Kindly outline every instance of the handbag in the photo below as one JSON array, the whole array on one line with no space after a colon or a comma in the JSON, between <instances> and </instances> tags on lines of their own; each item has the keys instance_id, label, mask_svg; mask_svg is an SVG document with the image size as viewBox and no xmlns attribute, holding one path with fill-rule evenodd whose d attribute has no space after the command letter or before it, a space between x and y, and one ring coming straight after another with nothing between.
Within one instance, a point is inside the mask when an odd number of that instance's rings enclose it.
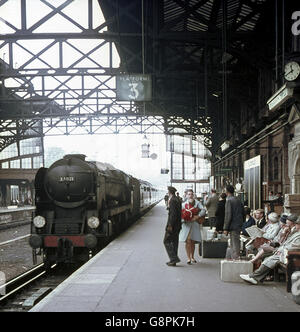
<instances>
[{"instance_id":1,"label":"handbag","mask_svg":"<svg viewBox=\"0 0 300 332\"><path fill-rule=\"evenodd\" d=\"M195 207L189 203L186 203L185 206L186 207L182 209L181 214L182 219L186 221L187 222L191 222L194 216L195 216L199 213L199 209L196 207Z\"/></svg>"}]
</instances>

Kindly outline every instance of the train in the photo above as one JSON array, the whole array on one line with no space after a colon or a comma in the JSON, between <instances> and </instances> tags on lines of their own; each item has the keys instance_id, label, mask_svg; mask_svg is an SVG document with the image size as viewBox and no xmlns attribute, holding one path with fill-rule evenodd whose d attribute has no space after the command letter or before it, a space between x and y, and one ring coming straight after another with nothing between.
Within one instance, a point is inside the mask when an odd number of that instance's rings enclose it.
<instances>
[{"instance_id":1,"label":"train","mask_svg":"<svg viewBox=\"0 0 300 332\"><path fill-rule=\"evenodd\" d=\"M112 238L119 234L151 207L160 201L163 196L163 192L153 186L149 182L141 180L129 175L107 163L86 160L86 156L82 154L69 154L56 161L48 168L43 167L38 170L35 177L35 214L31 223L31 231L29 242L33 252L34 264L37 260L37 255L41 255L44 263L49 267L54 263L69 263L86 261L105 246Z\"/></svg>"}]
</instances>

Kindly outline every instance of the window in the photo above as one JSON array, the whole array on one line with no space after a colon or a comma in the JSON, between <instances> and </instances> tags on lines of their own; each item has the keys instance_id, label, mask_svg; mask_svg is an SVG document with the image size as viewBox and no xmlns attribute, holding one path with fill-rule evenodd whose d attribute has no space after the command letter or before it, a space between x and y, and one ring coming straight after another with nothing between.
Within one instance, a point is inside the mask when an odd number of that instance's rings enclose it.
<instances>
[{"instance_id":1,"label":"window","mask_svg":"<svg viewBox=\"0 0 300 332\"><path fill-rule=\"evenodd\" d=\"M20 168L20 159L16 159L18 160L14 160L10 161L10 168Z\"/></svg>"},{"instance_id":2,"label":"window","mask_svg":"<svg viewBox=\"0 0 300 332\"><path fill-rule=\"evenodd\" d=\"M22 168L25 169L31 169L32 167L31 162L31 158L26 158L22 159Z\"/></svg>"},{"instance_id":3,"label":"window","mask_svg":"<svg viewBox=\"0 0 300 332\"><path fill-rule=\"evenodd\" d=\"M207 180L211 175L211 165L210 161L207 160L202 158L196 158L196 178L199 180Z\"/></svg>"},{"instance_id":4,"label":"window","mask_svg":"<svg viewBox=\"0 0 300 332\"><path fill-rule=\"evenodd\" d=\"M209 184L203 183L196 183L196 189L197 197L201 196L201 194L203 194L205 192L209 192Z\"/></svg>"},{"instance_id":5,"label":"window","mask_svg":"<svg viewBox=\"0 0 300 332\"><path fill-rule=\"evenodd\" d=\"M184 157L184 179L191 180L189 179L194 180L195 178L195 166L196 166L194 162L195 157L185 156Z\"/></svg>"},{"instance_id":6,"label":"window","mask_svg":"<svg viewBox=\"0 0 300 332\"><path fill-rule=\"evenodd\" d=\"M33 169L37 169L41 167L43 167L43 160L42 156L36 156L38 157L34 157L33 160Z\"/></svg>"},{"instance_id":7,"label":"window","mask_svg":"<svg viewBox=\"0 0 300 332\"><path fill-rule=\"evenodd\" d=\"M173 154L172 158L173 162L173 175L172 173L173 179L181 179L183 178L182 161L182 155L180 154Z\"/></svg>"},{"instance_id":8,"label":"window","mask_svg":"<svg viewBox=\"0 0 300 332\"><path fill-rule=\"evenodd\" d=\"M41 139L39 138L30 138L32 139L28 139L20 141L20 154L22 155L35 154L41 152Z\"/></svg>"},{"instance_id":9,"label":"window","mask_svg":"<svg viewBox=\"0 0 300 332\"><path fill-rule=\"evenodd\" d=\"M12 158L18 156L18 153L17 144L15 143L7 147L2 151L0 153L0 159L5 159Z\"/></svg>"},{"instance_id":10,"label":"window","mask_svg":"<svg viewBox=\"0 0 300 332\"><path fill-rule=\"evenodd\" d=\"M16 185L11 185L10 188L11 198L11 202L12 204L16 204L19 199L19 187Z\"/></svg>"},{"instance_id":11,"label":"window","mask_svg":"<svg viewBox=\"0 0 300 332\"><path fill-rule=\"evenodd\" d=\"M174 152L172 155L172 179L177 180L187 180L191 181L200 180L207 180L211 174L211 163L209 160L210 152L204 145L201 141L201 137L197 137L197 140L192 140L192 137L189 135L182 136L174 135L169 139L172 139L174 144Z\"/></svg>"},{"instance_id":12,"label":"window","mask_svg":"<svg viewBox=\"0 0 300 332\"><path fill-rule=\"evenodd\" d=\"M176 153L180 153L191 154L191 136L189 135L179 136L181 135L176 135L172 136L170 134L167 138L167 142L168 150Z\"/></svg>"}]
</instances>

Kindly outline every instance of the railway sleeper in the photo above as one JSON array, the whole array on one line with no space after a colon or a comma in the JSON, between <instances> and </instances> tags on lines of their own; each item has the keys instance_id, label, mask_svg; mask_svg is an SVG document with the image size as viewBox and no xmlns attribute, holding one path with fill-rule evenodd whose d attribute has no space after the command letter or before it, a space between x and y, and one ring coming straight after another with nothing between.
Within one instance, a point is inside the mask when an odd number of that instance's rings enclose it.
<instances>
[{"instance_id":1,"label":"railway sleeper","mask_svg":"<svg viewBox=\"0 0 300 332\"><path fill-rule=\"evenodd\" d=\"M44 288L40 288L38 291L33 294L23 302L22 307L26 309L30 309L31 308L39 302L52 291L52 288L48 287L42 287Z\"/></svg>"}]
</instances>

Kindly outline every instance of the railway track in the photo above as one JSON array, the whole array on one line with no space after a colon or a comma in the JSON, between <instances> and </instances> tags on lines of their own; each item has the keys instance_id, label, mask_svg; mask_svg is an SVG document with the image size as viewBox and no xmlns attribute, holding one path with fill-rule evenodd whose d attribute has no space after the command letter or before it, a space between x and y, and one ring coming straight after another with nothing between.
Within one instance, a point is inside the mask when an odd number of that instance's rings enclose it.
<instances>
[{"instance_id":1,"label":"railway track","mask_svg":"<svg viewBox=\"0 0 300 332\"><path fill-rule=\"evenodd\" d=\"M0 312L15 311L28 311L74 272L83 264L66 264L52 265L50 269L46 269L43 263L42 263L3 284L1 284L1 274L0 277ZM103 243L102 249L108 245L113 240L121 234L123 230L113 235ZM27 234L20 237L0 243L0 245L6 245L18 240L27 238L29 234ZM148 208L141 214L143 215L150 209ZM137 218L130 223L133 224Z\"/></svg>"},{"instance_id":2,"label":"railway track","mask_svg":"<svg viewBox=\"0 0 300 332\"><path fill-rule=\"evenodd\" d=\"M28 311L54 289L63 281L73 273L79 266L74 264L70 265L58 265L54 264L49 270L46 270L44 264L42 263L15 278L0 286L0 304L0 312L17 311Z\"/></svg>"}]
</instances>

